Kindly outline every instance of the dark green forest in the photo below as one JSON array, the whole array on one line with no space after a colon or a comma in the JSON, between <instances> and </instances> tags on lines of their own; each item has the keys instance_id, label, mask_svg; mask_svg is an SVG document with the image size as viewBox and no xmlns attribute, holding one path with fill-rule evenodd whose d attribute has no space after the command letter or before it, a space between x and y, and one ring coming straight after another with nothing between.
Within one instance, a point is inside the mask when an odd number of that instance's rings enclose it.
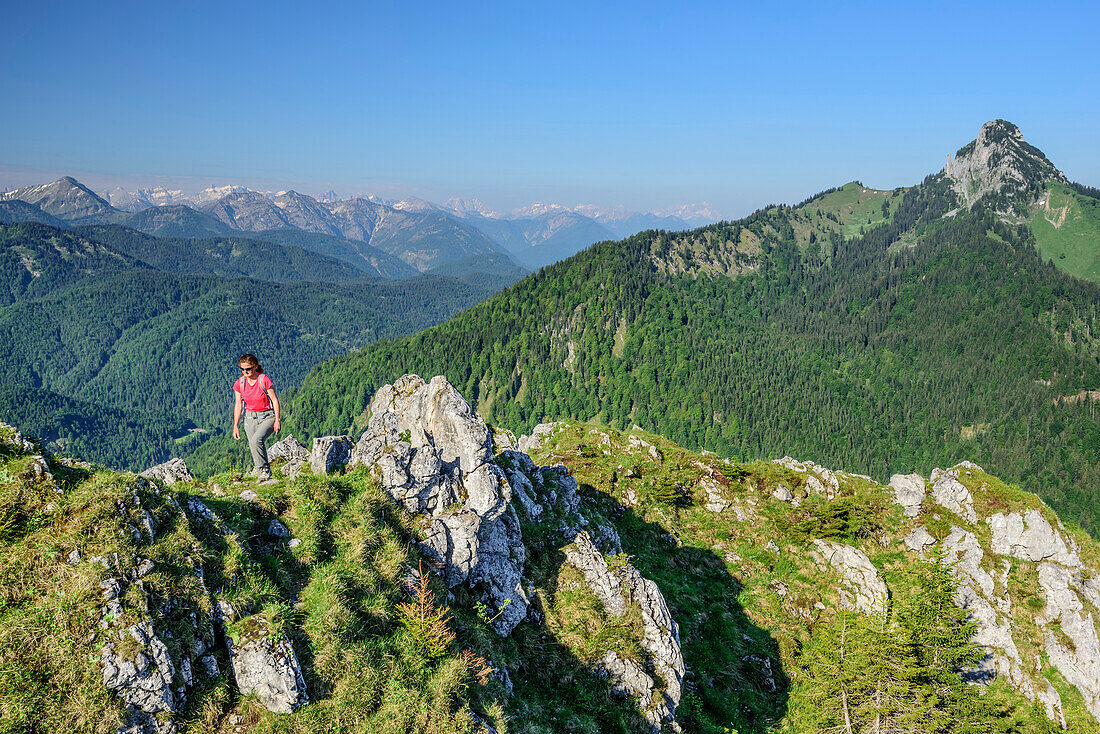
<instances>
[{"instance_id":1,"label":"dark green forest","mask_svg":"<svg viewBox=\"0 0 1100 734\"><path fill-rule=\"evenodd\" d=\"M0 417L50 442L58 438L78 456L125 468L140 468L191 448L169 439L185 435L187 426L221 429L230 425L230 384L237 375L236 358L246 351L259 355L280 389L296 384L318 362L383 338L411 333L442 320L486 297L491 291L453 278L427 275L404 280L361 278L344 284L310 279L290 282L164 272L123 252L140 247L163 267L185 270L215 259L206 248L218 249L225 240L160 240L119 228L94 228L79 233L36 224L0 225L0 385L7 389ZM232 243L239 268L256 269L273 247L250 240ZM302 278L323 274L312 266L350 271L344 264L305 253L288 267ZM98 435L78 441L75 434L85 429Z\"/></svg>"},{"instance_id":2,"label":"dark green forest","mask_svg":"<svg viewBox=\"0 0 1100 734\"><path fill-rule=\"evenodd\" d=\"M79 228L74 231L104 244L113 250L130 256L159 270L182 274L219 275L229 277L246 277L279 282L312 281L349 282L376 275L343 261L292 245L283 245L246 237L213 237L185 239L153 236L118 225L98 225Z\"/></svg>"},{"instance_id":3,"label":"dark green forest","mask_svg":"<svg viewBox=\"0 0 1100 734\"><path fill-rule=\"evenodd\" d=\"M1007 225L982 208L943 218L957 202L942 175L909 189L886 222L848 240L836 236L799 248L792 226L801 211L773 206L736 223L723 223L687 233L646 232L620 242L606 242L539 272L445 324L321 364L310 374L290 406L288 428L300 436L342 433L362 427L373 391L404 373L445 374L492 423L521 432L544 420L571 418L600 421L619 429L635 424L683 444L745 459L793 456L886 479L892 472L924 472L968 458L1044 497L1066 519L1100 531L1100 431L1093 402L1055 400L1100 386L1100 287L1066 275L1040 259L1027 227ZM716 271L736 267L745 274L733 278ZM749 239L760 244L755 256L742 246Z\"/></svg>"}]
</instances>

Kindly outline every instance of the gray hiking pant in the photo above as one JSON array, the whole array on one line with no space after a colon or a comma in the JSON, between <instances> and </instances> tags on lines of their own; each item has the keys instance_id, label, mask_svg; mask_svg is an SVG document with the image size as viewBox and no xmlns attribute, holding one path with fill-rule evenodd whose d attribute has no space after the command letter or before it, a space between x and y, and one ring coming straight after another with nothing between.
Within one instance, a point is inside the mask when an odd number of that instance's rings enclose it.
<instances>
[{"instance_id":1,"label":"gray hiking pant","mask_svg":"<svg viewBox=\"0 0 1100 734\"><path fill-rule=\"evenodd\" d=\"M244 410L241 423L251 452L254 470L263 469L269 469L269 465L265 440L273 431L275 415L273 410L258 412Z\"/></svg>"}]
</instances>

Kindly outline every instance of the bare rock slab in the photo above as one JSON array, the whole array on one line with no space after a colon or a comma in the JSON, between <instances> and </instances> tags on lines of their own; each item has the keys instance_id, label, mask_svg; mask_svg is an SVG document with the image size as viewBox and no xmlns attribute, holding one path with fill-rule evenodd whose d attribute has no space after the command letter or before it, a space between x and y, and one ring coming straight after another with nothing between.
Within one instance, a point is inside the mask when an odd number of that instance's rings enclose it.
<instances>
[{"instance_id":1,"label":"bare rock slab","mask_svg":"<svg viewBox=\"0 0 1100 734\"><path fill-rule=\"evenodd\" d=\"M273 639L266 619L258 614L239 622L249 631L235 640L227 637L233 674L239 690L245 695L254 694L269 711L280 713L290 713L308 700L303 676L292 646L286 638Z\"/></svg>"}]
</instances>

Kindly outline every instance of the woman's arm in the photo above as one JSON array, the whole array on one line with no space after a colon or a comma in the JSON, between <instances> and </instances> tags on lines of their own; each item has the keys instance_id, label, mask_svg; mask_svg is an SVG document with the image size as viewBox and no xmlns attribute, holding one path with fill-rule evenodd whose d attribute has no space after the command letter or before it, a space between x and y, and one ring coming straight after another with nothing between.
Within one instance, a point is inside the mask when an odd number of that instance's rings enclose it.
<instances>
[{"instance_id":1,"label":"woman's arm","mask_svg":"<svg viewBox=\"0 0 1100 734\"><path fill-rule=\"evenodd\" d=\"M273 387L266 390L274 410L275 416L274 424L273 428L275 433L279 433L281 427L280 410L280 405Z\"/></svg>"},{"instance_id":2,"label":"woman's arm","mask_svg":"<svg viewBox=\"0 0 1100 734\"><path fill-rule=\"evenodd\" d=\"M241 394L234 389L235 398L233 424L233 436L235 440L240 440L239 425L243 403Z\"/></svg>"}]
</instances>

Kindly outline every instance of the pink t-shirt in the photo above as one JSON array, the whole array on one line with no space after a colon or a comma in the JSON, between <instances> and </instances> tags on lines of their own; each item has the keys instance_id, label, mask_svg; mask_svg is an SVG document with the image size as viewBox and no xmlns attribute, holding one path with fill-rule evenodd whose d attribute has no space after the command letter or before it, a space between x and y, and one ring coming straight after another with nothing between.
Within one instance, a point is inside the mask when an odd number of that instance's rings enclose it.
<instances>
[{"instance_id":1,"label":"pink t-shirt","mask_svg":"<svg viewBox=\"0 0 1100 734\"><path fill-rule=\"evenodd\" d=\"M250 385L246 377L242 376L235 381L232 388L235 393L241 393L242 384L244 389L242 395L245 410L258 412L272 409L272 405L266 391L273 388L272 380L266 374L261 373L254 384Z\"/></svg>"}]
</instances>

